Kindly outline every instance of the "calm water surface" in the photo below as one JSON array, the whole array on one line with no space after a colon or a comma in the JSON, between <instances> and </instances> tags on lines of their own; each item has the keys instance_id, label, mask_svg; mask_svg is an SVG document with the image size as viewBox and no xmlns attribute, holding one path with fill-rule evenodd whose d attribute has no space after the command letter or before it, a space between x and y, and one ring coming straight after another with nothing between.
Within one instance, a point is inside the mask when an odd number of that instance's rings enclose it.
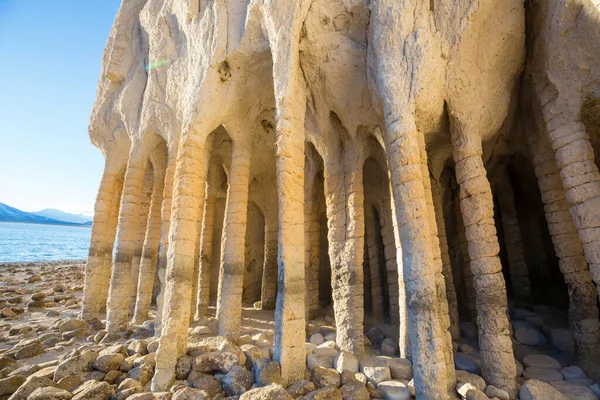
<instances>
[{"instance_id":1,"label":"calm water surface","mask_svg":"<svg viewBox=\"0 0 600 400\"><path fill-rule=\"evenodd\" d=\"M0 262L19 262L86 259L89 246L91 227L80 227L0 222Z\"/></svg>"}]
</instances>

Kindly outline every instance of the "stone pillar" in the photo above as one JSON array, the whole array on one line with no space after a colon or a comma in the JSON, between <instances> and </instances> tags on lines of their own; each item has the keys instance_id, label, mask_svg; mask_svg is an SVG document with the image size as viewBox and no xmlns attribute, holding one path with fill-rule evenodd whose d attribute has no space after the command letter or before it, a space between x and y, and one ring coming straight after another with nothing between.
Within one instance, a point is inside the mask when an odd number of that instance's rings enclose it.
<instances>
[{"instance_id":1,"label":"stone pillar","mask_svg":"<svg viewBox=\"0 0 600 400\"><path fill-rule=\"evenodd\" d=\"M276 306L277 286L278 277L277 266L278 240L277 241L278 227L277 216L267 212L265 215L265 243L261 294L261 306L263 310L274 310Z\"/></svg>"},{"instance_id":2,"label":"stone pillar","mask_svg":"<svg viewBox=\"0 0 600 400\"><path fill-rule=\"evenodd\" d=\"M171 150L165 174L165 179L163 195L163 200L161 212L161 223L160 242L157 263L157 274L160 286L160 290L157 299L157 310L154 328L154 332L156 336L160 336L162 329L162 323L164 300L166 285L167 253L169 245L169 236L172 200L173 194L173 184L175 173L177 150Z\"/></svg>"},{"instance_id":3,"label":"stone pillar","mask_svg":"<svg viewBox=\"0 0 600 400\"><path fill-rule=\"evenodd\" d=\"M128 327L131 296L132 268L132 262L137 241L137 236L139 225L141 201L144 179L148 163L147 155L132 151L126 171L119 216L116 243L116 250L112 268L107 311L106 329L110 333L124 332Z\"/></svg>"},{"instance_id":4,"label":"stone pillar","mask_svg":"<svg viewBox=\"0 0 600 400\"><path fill-rule=\"evenodd\" d=\"M579 107L575 111L568 105L562 103L560 98L547 102L543 99L543 90L539 90L541 101L546 104L543 107L543 116L549 141L555 153L555 158L572 217L584 250L585 257L592 277L600 294L600 211L600 174L597 166L594 161L594 151L590 142L584 126L579 117Z\"/></svg>"},{"instance_id":5,"label":"stone pillar","mask_svg":"<svg viewBox=\"0 0 600 400\"><path fill-rule=\"evenodd\" d=\"M554 155L547 138L529 131L526 135L533 157L533 161L549 230L556 254L559 259L559 267L564 277L569 295L569 319L576 347L576 355L579 365L591 376L598 375L597 365L600 358L600 323L598 319L598 309L596 301L596 288L592 280L584 254L584 250L578 235L569 210L569 205L565 196Z\"/></svg>"},{"instance_id":6,"label":"stone pillar","mask_svg":"<svg viewBox=\"0 0 600 400\"><path fill-rule=\"evenodd\" d=\"M81 316L84 321L91 322L99 320L101 310L105 307L108 293L111 270L112 253L116 231L116 217L120 203L121 191L120 176L119 172L111 169L110 162L107 158L104 171L96 199L88 259L86 265ZM104 261L108 259L108 264Z\"/></svg>"},{"instance_id":7,"label":"stone pillar","mask_svg":"<svg viewBox=\"0 0 600 400\"><path fill-rule=\"evenodd\" d=\"M198 224L197 228L198 234L196 238L194 257L194 268L192 280L192 298L190 304L190 324L193 323L199 305L198 303L200 274L202 265L201 254L202 249L201 236L203 228L203 218L205 210L204 207L198 210L199 214L197 218ZM208 179L209 168L210 160L210 155L206 154L203 161L203 166L202 170L205 171L205 183ZM206 202L206 185L202 189L203 200ZM213 218L213 224L214 222L214 216Z\"/></svg>"},{"instance_id":8,"label":"stone pillar","mask_svg":"<svg viewBox=\"0 0 600 400\"><path fill-rule=\"evenodd\" d=\"M399 337L398 341L400 350L400 357L405 358L412 359L412 347L410 343L410 339L408 327L408 312L406 298L406 288L404 282L404 276L403 255L398 224L398 219L396 213L397 206L394 198L393 197L393 189L390 181L390 192L392 204L391 211L393 223L393 230L396 247L396 256L398 267L397 276L398 274L398 311Z\"/></svg>"},{"instance_id":9,"label":"stone pillar","mask_svg":"<svg viewBox=\"0 0 600 400\"><path fill-rule=\"evenodd\" d=\"M504 175L501 179L497 192L498 203L500 210L501 218L504 234L506 251L511 281L512 290L517 306L527 308L532 305L532 298L531 287L527 265L525 259L524 247L515 202L515 196L510 182L508 176Z\"/></svg>"},{"instance_id":10,"label":"stone pillar","mask_svg":"<svg viewBox=\"0 0 600 400\"><path fill-rule=\"evenodd\" d=\"M217 198L220 182L219 166L212 163L209 167L208 176L205 193L206 200L205 201L201 238L200 261L200 267L198 279L198 295L196 311L195 311L197 319L208 315L208 310L210 298L211 272L214 228Z\"/></svg>"},{"instance_id":11,"label":"stone pillar","mask_svg":"<svg viewBox=\"0 0 600 400\"><path fill-rule=\"evenodd\" d=\"M466 302L465 306L471 322L476 323L477 317L476 292L474 284L474 276L471 267L471 260L469 254L468 244L464 222L460 207L460 194L456 195L454 203L454 211L456 218L456 231L459 242L460 250L460 254L462 258L462 263Z\"/></svg>"},{"instance_id":12,"label":"stone pillar","mask_svg":"<svg viewBox=\"0 0 600 400\"><path fill-rule=\"evenodd\" d=\"M274 359L280 363L284 387L297 380L304 379L306 361L305 344L306 335L305 316L304 219L304 160L305 154L304 145L304 104L298 103L305 100L292 97L286 92L285 99L278 99L277 116L276 168L279 205L278 260L278 289L275 317Z\"/></svg>"},{"instance_id":13,"label":"stone pillar","mask_svg":"<svg viewBox=\"0 0 600 400\"><path fill-rule=\"evenodd\" d=\"M147 320L149 311L156 272L156 268L159 244L161 236L162 208L164 185L164 175L155 169L154 185L148 219L148 227L143 248L139 276L140 277L137 289L137 299L135 305L135 311L133 319L133 324L140 324Z\"/></svg>"},{"instance_id":14,"label":"stone pillar","mask_svg":"<svg viewBox=\"0 0 600 400\"><path fill-rule=\"evenodd\" d=\"M417 398L435 399L446 399L448 395L447 380L445 333L443 330L438 306L437 283L437 273L434 263L432 251L433 235L430 228L424 183L428 177L422 174L418 135L414 121L408 117L400 117L395 109L388 117L385 136L391 173L391 182L395 204L395 211L402 248L404 285L408 318L407 326L410 338L416 394Z\"/></svg>"},{"instance_id":15,"label":"stone pillar","mask_svg":"<svg viewBox=\"0 0 600 400\"><path fill-rule=\"evenodd\" d=\"M375 239L377 235L375 229L375 217L373 211L373 204L367 204L364 211L365 213L365 243L367 251L369 274L371 291L372 317L383 321L384 301L384 291L379 262L380 255L378 245Z\"/></svg>"},{"instance_id":16,"label":"stone pillar","mask_svg":"<svg viewBox=\"0 0 600 400\"><path fill-rule=\"evenodd\" d=\"M217 317L219 321L219 335L237 342L240 331L242 312L242 303L244 270L245 240L247 216L251 150L249 144L241 141L234 141L229 187L227 198L224 223L224 235L221 254L222 290L218 299L219 304Z\"/></svg>"},{"instance_id":17,"label":"stone pillar","mask_svg":"<svg viewBox=\"0 0 600 400\"><path fill-rule=\"evenodd\" d=\"M151 387L152 391L166 391L175 380L175 368L178 358L186 353L192 294L192 279L194 272L195 246L198 235L198 219L201 215L200 210L203 210L204 194L203 190L207 174L203 169L204 146L205 138L193 131L183 136L178 155L174 183L173 202L169 235L171 239L169 243L166 286L162 316L162 332L156 357L156 365Z\"/></svg>"},{"instance_id":18,"label":"stone pillar","mask_svg":"<svg viewBox=\"0 0 600 400\"><path fill-rule=\"evenodd\" d=\"M313 201L313 192L314 172L309 159L305 164L304 177L304 239L305 247L304 251L305 279L305 312L306 320L310 319L311 288L308 286L311 278L311 243L310 238Z\"/></svg>"},{"instance_id":19,"label":"stone pillar","mask_svg":"<svg viewBox=\"0 0 600 400\"><path fill-rule=\"evenodd\" d=\"M318 312L320 307L319 300L319 281L320 259L320 234L319 207L318 198L314 192L313 193L312 208L310 222L310 231L309 235L310 239L310 272L307 278L306 286L309 290L307 300L309 313L308 318L314 318Z\"/></svg>"},{"instance_id":20,"label":"stone pillar","mask_svg":"<svg viewBox=\"0 0 600 400\"><path fill-rule=\"evenodd\" d=\"M438 182L432 182L432 191L438 236L444 278L445 278L446 297L448 305L448 311L450 323L449 330L453 340L458 340L460 335L459 324L458 302L454 282L452 268L449 254L446 230L443 209L442 191Z\"/></svg>"},{"instance_id":21,"label":"stone pillar","mask_svg":"<svg viewBox=\"0 0 600 400\"><path fill-rule=\"evenodd\" d=\"M451 118L451 135L453 147L453 155L456 165L456 176L460 189L460 206L465 228L476 294L477 314L477 322L479 334L480 353L482 361L482 377L490 384L507 391L512 397L516 397L516 367L511 338L505 282L502 273L502 266L498 255L499 245L493 218L494 210L491 189L482 160L481 141L476 132L465 132L465 127L457 120Z\"/></svg>"},{"instance_id":22,"label":"stone pillar","mask_svg":"<svg viewBox=\"0 0 600 400\"><path fill-rule=\"evenodd\" d=\"M390 217L392 217L389 199L383 201L383 212L386 215L380 215L380 221L386 267L389 303L390 318L390 322L395 325L399 325L399 308L398 269L396 241L394 231L393 223Z\"/></svg>"},{"instance_id":23,"label":"stone pillar","mask_svg":"<svg viewBox=\"0 0 600 400\"><path fill-rule=\"evenodd\" d=\"M431 179L429 172L427 155L424 135L419 133L418 136L420 156L424 190L424 198L426 203L427 209L426 215L430 230L431 235L430 239L433 258L433 264L436 282L438 305L441 327L444 333L443 341L444 345L444 356L446 364L446 373L448 392L454 394L456 383L456 378L454 366L454 359L451 334L450 329L451 324L449 314L449 308L447 298L446 282L443 273L443 265L440 245L432 190Z\"/></svg>"},{"instance_id":24,"label":"stone pillar","mask_svg":"<svg viewBox=\"0 0 600 400\"><path fill-rule=\"evenodd\" d=\"M320 254L319 253L320 242L319 237L318 205L317 200L317 194L315 190L316 171L309 171L305 173L304 181L305 199L304 232L305 230L305 275L306 289L305 296L306 318L311 319L315 317L319 308L319 296L318 279Z\"/></svg>"},{"instance_id":25,"label":"stone pillar","mask_svg":"<svg viewBox=\"0 0 600 400\"><path fill-rule=\"evenodd\" d=\"M349 146L344 149L343 165L339 165L342 158L341 149L332 149L325 162L324 173L325 200L327 209L329 252L332 276L332 294L337 330L337 341L341 350L347 351L357 356L361 355L363 351L364 336L363 332L364 308L363 264L364 260L364 199L363 166L362 160L355 148Z\"/></svg>"},{"instance_id":26,"label":"stone pillar","mask_svg":"<svg viewBox=\"0 0 600 400\"><path fill-rule=\"evenodd\" d=\"M140 268L146 235L148 231L148 219L150 207L154 184L153 183L153 167L150 163L145 174L141 200L139 223L137 230L137 240L134 248L131 271L130 311L130 315L134 314L135 307L140 276Z\"/></svg>"}]
</instances>

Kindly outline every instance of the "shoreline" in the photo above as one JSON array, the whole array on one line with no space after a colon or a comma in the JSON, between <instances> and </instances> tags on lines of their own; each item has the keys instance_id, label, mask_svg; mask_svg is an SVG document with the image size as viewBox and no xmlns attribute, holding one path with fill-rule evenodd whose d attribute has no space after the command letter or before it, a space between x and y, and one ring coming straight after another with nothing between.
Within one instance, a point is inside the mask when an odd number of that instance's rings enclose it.
<instances>
[{"instance_id":1,"label":"shoreline","mask_svg":"<svg viewBox=\"0 0 600 400\"><path fill-rule=\"evenodd\" d=\"M87 259L72 259L70 260L48 260L26 261L0 261L0 267L13 267L26 266L28 267L45 265L46 266L54 264L61 265L82 264L86 263ZM1 276L0 281L1 283Z\"/></svg>"}]
</instances>

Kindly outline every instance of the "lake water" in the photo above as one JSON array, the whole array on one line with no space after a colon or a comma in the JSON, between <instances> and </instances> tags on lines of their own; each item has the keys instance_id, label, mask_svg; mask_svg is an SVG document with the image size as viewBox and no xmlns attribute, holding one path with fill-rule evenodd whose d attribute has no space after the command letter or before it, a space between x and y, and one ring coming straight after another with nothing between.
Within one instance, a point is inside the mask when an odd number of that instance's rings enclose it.
<instances>
[{"instance_id":1,"label":"lake water","mask_svg":"<svg viewBox=\"0 0 600 400\"><path fill-rule=\"evenodd\" d=\"M87 259L91 231L91 227L81 227L0 222L0 262L19 262Z\"/></svg>"}]
</instances>

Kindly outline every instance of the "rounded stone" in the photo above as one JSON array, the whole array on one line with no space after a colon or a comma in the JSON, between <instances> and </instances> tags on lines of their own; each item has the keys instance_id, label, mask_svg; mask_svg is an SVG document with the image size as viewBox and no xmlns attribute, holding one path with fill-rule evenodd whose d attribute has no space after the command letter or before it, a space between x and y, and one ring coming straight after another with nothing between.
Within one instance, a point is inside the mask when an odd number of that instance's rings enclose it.
<instances>
[{"instance_id":1,"label":"rounded stone","mask_svg":"<svg viewBox=\"0 0 600 400\"><path fill-rule=\"evenodd\" d=\"M536 379L545 382L563 381L563 376L561 373L554 369L539 367L529 367L525 369L523 376L526 379Z\"/></svg>"},{"instance_id":2,"label":"rounded stone","mask_svg":"<svg viewBox=\"0 0 600 400\"><path fill-rule=\"evenodd\" d=\"M312 343L318 346L319 345L325 342L323 335L320 333L314 333L310 338L310 343Z\"/></svg>"},{"instance_id":3,"label":"rounded stone","mask_svg":"<svg viewBox=\"0 0 600 400\"><path fill-rule=\"evenodd\" d=\"M545 339L542 333L538 329L532 328L520 328L515 331L514 336L516 340L525 345L538 346L544 343Z\"/></svg>"},{"instance_id":4,"label":"rounded stone","mask_svg":"<svg viewBox=\"0 0 600 400\"><path fill-rule=\"evenodd\" d=\"M400 381L390 380L392 381L385 381L378 384L376 387L384 393L386 399L391 400L410 400L411 396L410 391L404 383Z\"/></svg>"},{"instance_id":5,"label":"rounded stone","mask_svg":"<svg viewBox=\"0 0 600 400\"><path fill-rule=\"evenodd\" d=\"M523 357L523 364L526 368L529 367L535 367L552 369L557 370L561 370L561 364L555 359L549 356L540 354L531 354Z\"/></svg>"},{"instance_id":6,"label":"rounded stone","mask_svg":"<svg viewBox=\"0 0 600 400\"><path fill-rule=\"evenodd\" d=\"M471 356L461 353L454 353L454 362L456 370L461 370L476 374L479 372L479 367L476 362Z\"/></svg>"}]
</instances>

